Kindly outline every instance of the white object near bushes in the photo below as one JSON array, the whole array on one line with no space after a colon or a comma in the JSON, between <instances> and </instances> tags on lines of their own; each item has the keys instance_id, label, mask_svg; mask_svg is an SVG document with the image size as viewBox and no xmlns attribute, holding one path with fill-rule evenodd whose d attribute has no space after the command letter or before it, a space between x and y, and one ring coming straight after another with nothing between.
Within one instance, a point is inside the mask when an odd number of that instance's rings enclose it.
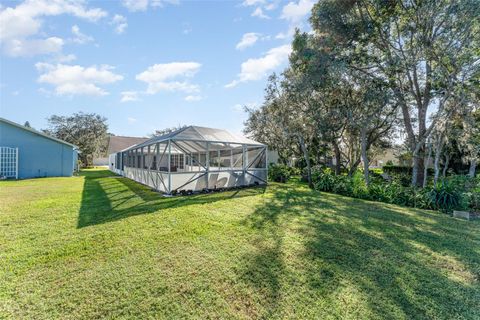
<instances>
[{"instance_id":1,"label":"white object near bushes","mask_svg":"<svg viewBox=\"0 0 480 320\"><path fill-rule=\"evenodd\" d=\"M454 210L453 213L453 217L461 218L464 219L471 220L475 219L475 214L468 211L460 211Z\"/></svg>"}]
</instances>

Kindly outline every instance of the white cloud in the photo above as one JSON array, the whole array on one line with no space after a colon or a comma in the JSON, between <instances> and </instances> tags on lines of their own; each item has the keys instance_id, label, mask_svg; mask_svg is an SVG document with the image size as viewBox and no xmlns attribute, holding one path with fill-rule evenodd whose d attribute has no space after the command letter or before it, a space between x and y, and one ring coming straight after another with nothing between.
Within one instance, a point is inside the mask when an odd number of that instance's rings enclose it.
<instances>
[{"instance_id":1,"label":"white cloud","mask_svg":"<svg viewBox=\"0 0 480 320\"><path fill-rule=\"evenodd\" d=\"M244 110L244 105L240 104L235 104L232 109L234 110L232 111L239 112L243 112Z\"/></svg>"},{"instance_id":2,"label":"white cloud","mask_svg":"<svg viewBox=\"0 0 480 320\"><path fill-rule=\"evenodd\" d=\"M21 39L13 39L5 42L3 46L3 51L8 55L13 57L26 56L32 56L36 55L56 53L61 51L64 44L64 40L60 38L56 37L50 37L45 39L35 39L31 40Z\"/></svg>"},{"instance_id":3,"label":"white cloud","mask_svg":"<svg viewBox=\"0 0 480 320\"><path fill-rule=\"evenodd\" d=\"M226 88L230 88L235 86L242 82L252 81L261 79L268 74L287 61L289 55L291 51L291 46L288 44L282 46L273 48L268 51L263 57L254 59L253 58L249 59L241 64L241 71L237 79L226 85L225 86Z\"/></svg>"},{"instance_id":4,"label":"white cloud","mask_svg":"<svg viewBox=\"0 0 480 320\"><path fill-rule=\"evenodd\" d=\"M285 20L289 22L289 26L287 31L278 33L275 37L277 39L288 39L293 37L296 28L302 29L305 23L305 19L311 12L312 8L314 4L314 0L298 0L298 2L290 2L282 8L282 12L280 18Z\"/></svg>"},{"instance_id":5,"label":"white cloud","mask_svg":"<svg viewBox=\"0 0 480 320\"><path fill-rule=\"evenodd\" d=\"M277 3L275 2L274 2L264 5L264 9L269 10L269 11L274 9L277 8Z\"/></svg>"},{"instance_id":6,"label":"white cloud","mask_svg":"<svg viewBox=\"0 0 480 320\"><path fill-rule=\"evenodd\" d=\"M257 7L252 13L251 16L256 17L263 19L270 19L270 17L268 15L264 14L262 9L261 7Z\"/></svg>"},{"instance_id":7,"label":"white cloud","mask_svg":"<svg viewBox=\"0 0 480 320\"><path fill-rule=\"evenodd\" d=\"M140 11L145 11L148 7L149 1L147 0L123 0L122 4L123 4L124 8L125 6L129 11L133 12Z\"/></svg>"},{"instance_id":8,"label":"white cloud","mask_svg":"<svg viewBox=\"0 0 480 320\"><path fill-rule=\"evenodd\" d=\"M189 95L184 98L186 100L184 101L190 102L199 101L203 99L203 97L199 95Z\"/></svg>"},{"instance_id":9,"label":"white cloud","mask_svg":"<svg viewBox=\"0 0 480 320\"><path fill-rule=\"evenodd\" d=\"M194 62L172 62L174 63L160 64L156 64L149 67L143 72L137 75L136 74L136 79L144 82L148 85L146 93L153 94L163 91L180 91L190 93L199 92L199 88L198 85L192 84L186 79L192 77L197 73L201 66L201 64Z\"/></svg>"},{"instance_id":10,"label":"white cloud","mask_svg":"<svg viewBox=\"0 0 480 320\"><path fill-rule=\"evenodd\" d=\"M310 14L312 8L315 2L312 0L300 0L296 3L294 2L290 2L283 7L281 16L279 17L291 22L292 23L299 23L306 15Z\"/></svg>"},{"instance_id":11,"label":"white cloud","mask_svg":"<svg viewBox=\"0 0 480 320\"><path fill-rule=\"evenodd\" d=\"M118 14L115 14L110 24L114 25L114 29L117 34L121 34L124 32L128 25L127 23L127 19L123 16Z\"/></svg>"},{"instance_id":12,"label":"white cloud","mask_svg":"<svg viewBox=\"0 0 480 320\"><path fill-rule=\"evenodd\" d=\"M189 23L183 23L183 34L187 35L188 34L192 32L193 30Z\"/></svg>"},{"instance_id":13,"label":"white cloud","mask_svg":"<svg viewBox=\"0 0 480 320\"><path fill-rule=\"evenodd\" d=\"M73 25L71 29L72 32L75 37L71 40L74 42L80 44L84 44L93 41L94 39L93 37L86 35L82 33L77 25Z\"/></svg>"},{"instance_id":14,"label":"white cloud","mask_svg":"<svg viewBox=\"0 0 480 320\"><path fill-rule=\"evenodd\" d=\"M50 98L52 96L52 92L44 88L39 88L37 91L44 96L48 98Z\"/></svg>"},{"instance_id":15,"label":"white cloud","mask_svg":"<svg viewBox=\"0 0 480 320\"><path fill-rule=\"evenodd\" d=\"M122 2L123 6L127 8L129 11L133 12L142 11L146 11L149 6L154 7L162 7L166 4L178 4L178 0L127 0L123 0Z\"/></svg>"},{"instance_id":16,"label":"white cloud","mask_svg":"<svg viewBox=\"0 0 480 320\"><path fill-rule=\"evenodd\" d=\"M127 120L130 124L137 122L137 119L132 117L128 117Z\"/></svg>"},{"instance_id":17,"label":"white cloud","mask_svg":"<svg viewBox=\"0 0 480 320\"><path fill-rule=\"evenodd\" d=\"M55 16L67 14L90 21L97 21L107 15L107 12L99 8L90 9L86 8L83 1L49 0L34 0L22 2L15 7L8 7L0 8L0 43L5 53L14 56L29 56L39 54L46 54L61 51L63 44L63 40L57 37L50 37L40 36L42 25L42 17L49 16Z\"/></svg>"},{"instance_id":18,"label":"white cloud","mask_svg":"<svg viewBox=\"0 0 480 320\"><path fill-rule=\"evenodd\" d=\"M98 66L83 67L79 65L72 65L41 63L37 63L36 66L37 70L42 73L38 79L38 82L52 84L55 88L55 93L58 95L88 95L101 96L109 93L97 85L108 84L124 79L123 77L112 72L113 67L106 65Z\"/></svg>"},{"instance_id":19,"label":"white cloud","mask_svg":"<svg viewBox=\"0 0 480 320\"><path fill-rule=\"evenodd\" d=\"M285 39L290 36L290 30L287 32L282 32L278 33L275 37L275 39Z\"/></svg>"},{"instance_id":20,"label":"white cloud","mask_svg":"<svg viewBox=\"0 0 480 320\"><path fill-rule=\"evenodd\" d=\"M163 7L167 4L177 5L179 4L179 0L151 0L151 6L154 7Z\"/></svg>"},{"instance_id":21,"label":"white cloud","mask_svg":"<svg viewBox=\"0 0 480 320\"><path fill-rule=\"evenodd\" d=\"M270 16L266 15L264 12L264 10L270 11L276 8L278 3L277 2L279 1L275 0L246 0L241 4L244 6L254 6L255 8L251 15L251 16L260 18L265 19L270 19Z\"/></svg>"},{"instance_id":22,"label":"white cloud","mask_svg":"<svg viewBox=\"0 0 480 320\"><path fill-rule=\"evenodd\" d=\"M240 41L236 46L237 51L238 50L242 50L248 47L252 46L256 43L259 38L260 34L256 33L245 33Z\"/></svg>"},{"instance_id":23,"label":"white cloud","mask_svg":"<svg viewBox=\"0 0 480 320\"><path fill-rule=\"evenodd\" d=\"M258 102L248 102L250 103L242 104L235 104L232 108L233 111L236 112L241 113L245 112L245 107L249 108L250 109L254 109L258 107L259 106Z\"/></svg>"},{"instance_id":24,"label":"white cloud","mask_svg":"<svg viewBox=\"0 0 480 320\"><path fill-rule=\"evenodd\" d=\"M138 101L139 99L138 95L140 94L136 91L123 91L122 93L121 91L122 99L121 97L121 102Z\"/></svg>"},{"instance_id":25,"label":"white cloud","mask_svg":"<svg viewBox=\"0 0 480 320\"><path fill-rule=\"evenodd\" d=\"M252 6L261 5L265 3L265 0L246 0L241 4L244 6Z\"/></svg>"},{"instance_id":26,"label":"white cloud","mask_svg":"<svg viewBox=\"0 0 480 320\"><path fill-rule=\"evenodd\" d=\"M65 55L61 54L57 56L54 59L55 62L62 63L70 62L76 60L76 56L73 54L69 54Z\"/></svg>"}]
</instances>

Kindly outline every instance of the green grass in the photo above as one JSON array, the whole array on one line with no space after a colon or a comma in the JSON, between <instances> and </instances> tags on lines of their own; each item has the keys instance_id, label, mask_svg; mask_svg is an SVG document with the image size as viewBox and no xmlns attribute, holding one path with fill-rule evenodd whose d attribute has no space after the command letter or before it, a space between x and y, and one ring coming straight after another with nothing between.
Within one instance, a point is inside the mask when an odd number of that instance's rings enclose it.
<instances>
[{"instance_id":1,"label":"green grass","mask_svg":"<svg viewBox=\"0 0 480 320\"><path fill-rule=\"evenodd\" d=\"M267 187L185 197L165 198L130 180L99 170L87 170L79 177L0 182L0 318L22 319L163 318L234 318L397 319L480 319L480 222L455 219L440 213L405 208L312 191L297 181L283 185L273 183Z\"/></svg>"}]
</instances>

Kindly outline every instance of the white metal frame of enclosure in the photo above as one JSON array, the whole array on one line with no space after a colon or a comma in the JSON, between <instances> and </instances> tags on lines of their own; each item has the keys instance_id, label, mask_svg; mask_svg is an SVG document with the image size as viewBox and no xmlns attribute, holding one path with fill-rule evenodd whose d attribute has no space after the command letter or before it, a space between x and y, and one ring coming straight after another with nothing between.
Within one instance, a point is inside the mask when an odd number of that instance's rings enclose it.
<instances>
[{"instance_id":1,"label":"white metal frame of enclosure","mask_svg":"<svg viewBox=\"0 0 480 320\"><path fill-rule=\"evenodd\" d=\"M0 177L11 178L18 179L18 148L4 147L0 147Z\"/></svg>"},{"instance_id":2,"label":"white metal frame of enclosure","mask_svg":"<svg viewBox=\"0 0 480 320\"><path fill-rule=\"evenodd\" d=\"M254 185L267 183L267 146L257 143L243 143L236 141L225 141L198 139L191 139L170 137L163 139L154 139L138 145L133 146L114 155L115 160L114 171L129 178L149 186L159 191L169 194L176 191L186 190L199 191L205 189L212 189ZM212 166L211 153L213 155L216 166ZM230 165L224 167L220 166L223 161ZM171 163L174 159L178 167ZM228 161L228 152L230 152L230 158ZM178 171L177 167L185 171ZM223 152L224 157L219 156Z\"/></svg>"}]
</instances>

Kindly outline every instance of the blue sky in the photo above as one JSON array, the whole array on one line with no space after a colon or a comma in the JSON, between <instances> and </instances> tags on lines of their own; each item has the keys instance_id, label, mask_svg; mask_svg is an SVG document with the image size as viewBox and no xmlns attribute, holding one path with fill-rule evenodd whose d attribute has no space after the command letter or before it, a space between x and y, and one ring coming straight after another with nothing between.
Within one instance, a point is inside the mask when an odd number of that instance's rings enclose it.
<instances>
[{"instance_id":1,"label":"blue sky","mask_svg":"<svg viewBox=\"0 0 480 320\"><path fill-rule=\"evenodd\" d=\"M243 105L256 106L262 101L267 76L274 71L280 72L287 64L292 32L296 26L308 31L308 19L313 0L277 1L271 0L219 1L168 1L164 0L86 1L44 0L19 2L0 1L0 42L1 46L0 75L0 116L22 124L28 120L33 127L39 129L47 127L46 118L52 114L67 115L80 111L98 113L108 118L109 131L118 135L143 136L166 127L192 124L227 129L237 133L241 132L246 116L242 109Z\"/></svg>"}]
</instances>

